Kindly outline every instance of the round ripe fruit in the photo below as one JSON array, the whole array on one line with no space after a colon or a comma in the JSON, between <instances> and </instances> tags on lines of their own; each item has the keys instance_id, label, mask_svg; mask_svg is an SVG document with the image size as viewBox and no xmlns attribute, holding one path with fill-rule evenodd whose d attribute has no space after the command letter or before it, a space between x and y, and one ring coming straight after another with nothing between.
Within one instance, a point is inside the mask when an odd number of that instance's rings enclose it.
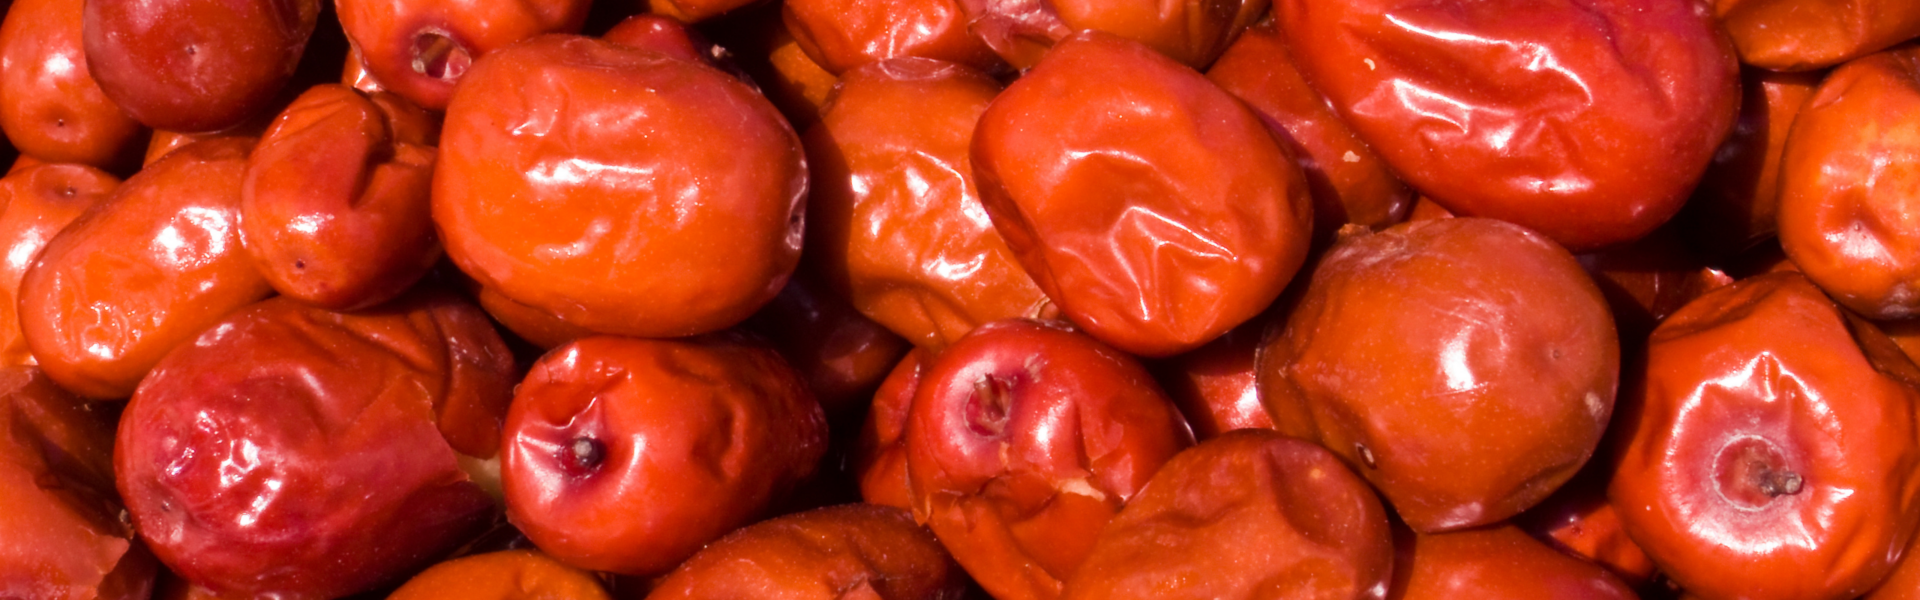
<instances>
[{"instance_id":1,"label":"round ripe fruit","mask_svg":"<svg viewBox=\"0 0 1920 600\"><path fill-rule=\"evenodd\" d=\"M132 157L142 139L143 127L108 98L89 72L82 42L84 0L21 0L13 2L4 24L0 24L0 128L23 154L53 163L80 163L108 169Z\"/></svg>"},{"instance_id":2,"label":"round ripe fruit","mask_svg":"<svg viewBox=\"0 0 1920 600\"><path fill-rule=\"evenodd\" d=\"M549 35L509 47L479 60L450 101L433 182L433 218L451 260L486 288L579 327L604 333L648 337L684 336L719 330L742 321L779 292L799 259L807 176L799 140L773 106L746 84L709 66L577 35Z\"/></svg>"},{"instance_id":3,"label":"round ripe fruit","mask_svg":"<svg viewBox=\"0 0 1920 600\"><path fill-rule=\"evenodd\" d=\"M168 355L141 384L121 419L114 460L117 484L141 536L173 573L222 595L333 599L395 582L482 532L497 509L478 464L496 457L514 366L511 353L480 310L449 294L420 292L370 310L343 315L283 298L270 299L232 314Z\"/></svg>"},{"instance_id":4,"label":"round ripe fruit","mask_svg":"<svg viewBox=\"0 0 1920 600\"><path fill-rule=\"evenodd\" d=\"M928 525L961 564L989 592L999 598L1029 600L1055 597L1089 552L1101 528L1133 497L1164 462L1192 443L1189 430L1176 409L1133 358L1061 325L1012 319L984 325L952 345L926 367L908 415L906 438L910 497L916 519Z\"/></svg>"},{"instance_id":5,"label":"round ripe fruit","mask_svg":"<svg viewBox=\"0 0 1920 600\"><path fill-rule=\"evenodd\" d=\"M1101 32L1082 32L1058 43L1042 62L996 97L981 117L972 142L972 163L985 210L1021 264L1066 318L1093 336L1133 355L1166 357L1200 346L1261 312L1277 297L1303 263L1311 232L1311 197L1292 155L1245 104L1196 72L1136 42Z\"/></svg>"},{"instance_id":6,"label":"round ripe fruit","mask_svg":"<svg viewBox=\"0 0 1920 600\"><path fill-rule=\"evenodd\" d=\"M581 568L647 577L665 573L710 542L762 515L771 505L814 471L827 446L824 413L798 376L774 351L736 336L726 335L686 340L647 340L606 336L583 338L549 352L518 387L507 421L503 474L510 520L549 555Z\"/></svg>"},{"instance_id":7,"label":"round ripe fruit","mask_svg":"<svg viewBox=\"0 0 1920 600\"><path fill-rule=\"evenodd\" d=\"M133 118L152 128L184 132L210 132L230 128L270 109L271 102L292 77L319 19L321 0L158 0L135 2L91 1L85 2L83 40L88 67L105 95Z\"/></svg>"},{"instance_id":8,"label":"round ripe fruit","mask_svg":"<svg viewBox=\"0 0 1920 600\"><path fill-rule=\"evenodd\" d=\"M241 187L253 138L221 138L182 146L135 175L54 237L20 283L19 300L22 332L35 358L56 382L80 395L98 399L127 397L161 358L231 312L269 295L272 290L240 247Z\"/></svg>"},{"instance_id":9,"label":"round ripe fruit","mask_svg":"<svg viewBox=\"0 0 1920 600\"><path fill-rule=\"evenodd\" d=\"M1615 392L1619 355L1612 319L1599 290L1570 254L1546 237L1511 224L1488 219L1458 218L1402 224L1373 234L1354 227L1322 258L1298 306L1263 346L1258 374L1263 398L1282 432L1314 439L1341 456L1376 487L1409 525L1424 533L1495 523L1536 504L1572 476L1591 455L1607 425Z\"/></svg>"},{"instance_id":10,"label":"round ripe fruit","mask_svg":"<svg viewBox=\"0 0 1920 600\"><path fill-rule=\"evenodd\" d=\"M1779 177L1778 233L1781 247L1806 276L1846 307L1872 319L1904 319L1920 316L1920 206L1920 172L1907 167L1920 160L1920 48L1909 47L1860 58L1832 71L1796 117L1782 153Z\"/></svg>"},{"instance_id":11,"label":"round ripe fruit","mask_svg":"<svg viewBox=\"0 0 1920 600\"><path fill-rule=\"evenodd\" d=\"M1883 333L1837 306L1799 273L1773 273L1744 280L1704 295L1669 317L1650 337L1644 370L1622 396L1621 414L1628 436L1608 493L1628 532L1672 581L1704 597L1785 600L1846 598L1866 592L1889 572L1920 521L1920 441L1915 422L1920 371Z\"/></svg>"}]
</instances>

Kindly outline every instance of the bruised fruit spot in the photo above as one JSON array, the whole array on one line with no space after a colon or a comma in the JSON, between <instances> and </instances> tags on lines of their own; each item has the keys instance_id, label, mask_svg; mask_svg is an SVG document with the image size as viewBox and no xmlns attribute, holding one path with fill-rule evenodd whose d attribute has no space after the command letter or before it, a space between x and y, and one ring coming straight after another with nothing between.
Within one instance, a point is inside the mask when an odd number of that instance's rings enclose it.
<instances>
[{"instance_id":1,"label":"bruised fruit spot","mask_svg":"<svg viewBox=\"0 0 1920 600\"><path fill-rule=\"evenodd\" d=\"M450 81L460 78L471 64L472 59L465 48L447 36L434 32L423 32L414 38L412 68L416 72L431 78Z\"/></svg>"}]
</instances>

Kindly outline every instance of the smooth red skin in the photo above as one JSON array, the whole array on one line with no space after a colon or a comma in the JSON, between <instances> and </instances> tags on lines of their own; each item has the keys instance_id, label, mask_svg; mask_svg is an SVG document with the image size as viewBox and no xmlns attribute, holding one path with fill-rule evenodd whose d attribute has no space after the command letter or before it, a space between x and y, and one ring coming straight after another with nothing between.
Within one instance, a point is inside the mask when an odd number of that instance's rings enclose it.
<instances>
[{"instance_id":1,"label":"smooth red skin","mask_svg":"<svg viewBox=\"0 0 1920 600\"><path fill-rule=\"evenodd\" d=\"M1641 239L1602 251L1576 256L1606 298L1622 343L1631 346L1639 346L1660 322L1692 300L1713 289L1732 283L1734 279L1722 270L1709 266L1707 259L1693 250L1682 237L1681 230L1675 227L1663 227Z\"/></svg>"},{"instance_id":2,"label":"smooth red skin","mask_svg":"<svg viewBox=\"0 0 1920 600\"><path fill-rule=\"evenodd\" d=\"M121 183L118 178L92 167L75 164L45 164L28 167L0 179L0 217L0 241L4 242L0 256L0 365L32 365L37 363L26 344L21 328L18 298L22 279L51 239L84 212L110 195Z\"/></svg>"},{"instance_id":3,"label":"smooth red skin","mask_svg":"<svg viewBox=\"0 0 1920 600\"><path fill-rule=\"evenodd\" d=\"M823 413L797 374L773 351L738 338L721 336L675 341L598 336L578 340L547 353L518 387L508 418L503 466L509 519L543 550L565 562L582 568L647 577L663 574L713 540L752 521L814 471L827 446ZM572 461L571 443L583 436L603 444L605 457L598 469L579 469Z\"/></svg>"},{"instance_id":4,"label":"smooth red skin","mask_svg":"<svg viewBox=\"0 0 1920 600\"><path fill-rule=\"evenodd\" d=\"M910 495L916 519L927 525L983 588L997 598L1018 600L1054 598L1088 554L1100 530L1141 488L1164 462L1193 443L1187 425L1144 368L1129 356L1059 324L1012 319L984 325L931 360L923 372L909 412L906 434ZM1007 405L998 414L976 390L989 377L1007 387Z\"/></svg>"},{"instance_id":5,"label":"smooth red skin","mask_svg":"<svg viewBox=\"0 0 1920 600\"><path fill-rule=\"evenodd\" d=\"M1289 150L1274 139L1257 114L1199 74L1134 42L1104 33L1087 31L1059 42L1041 63L996 98L981 118L972 145L972 160L982 201L995 226L1030 275L1067 318L1096 338L1139 356L1163 357L1195 349L1267 308L1303 264L1312 228L1311 197Z\"/></svg>"},{"instance_id":6,"label":"smooth red skin","mask_svg":"<svg viewBox=\"0 0 1920 600\"><path fill-rule=\"evenodd\" d=\"M1196 438L1203 441L1233 430L1246 428L1275 429L1273 419L1258 396L1256 356L1266 324L1265 319L1255 319L1197 349L1150 365L1159 383L1177 405L1194 431Z\"/></svg>"},{"instance_id":7,"label":"smooth red skin","mask_svg":"<svg viewBox=\"0 0 1920 600\"><path fill-rule=\"evenodd\" d=\"M484 460L495 455L513 373L511 354L479 310L449 295L418 295L355 314L333 313L279 297L236 312L168 356L141 385L122 416L114 460L117 482L140 535L175 574L222 595L278 595L287 598L334 598L396 581L485 530L497 507L461 467L462 455Z\"/></svg>"},{"instance_id":8,"label":"smooth red skin","mask_svg":"<svg viewBox=\"0 0 1920 600\"><path fill-rule=\"evenodd\" d=\"M520 549L472 555L440 563L412 577L407 583L386 597L390 600L610 600L610 596L593 573L567 565L532 549Z\"/></svg>"},{"instance_id":9,"label":"smooth red skin","mask_svg":"<svg viewBox=\"0 0 1920 600\"><path fill-rule=\"evenodd\" d=\"M433 232L429 196L436 149L399 139L384 112L370 98L346 86L329 84L308 89L280 114L252 154L242 192L242 233L246 248L255 265L279 293L326 309L349 310L375 305L394 298L416 283L440 258L440 248Z\"/></svg>"},{"instance_id":10,"label":"smooth red skin","mask_svg":"<svg viewBox=\"0 0 1920 600\"><path fill-rule=\"evenodd\" d=\"M798 263L808 174L798 138L766 99L740 81L708 66L590 38L554 34L519 44L481 60L449 103L433 185L433 217L450 259L485 287L579 327L603 333L649 337L683 336L719 330L744 320L778 293Z\"/></svg>"},{"instance_id":11,"label":"smooth red skin","mask_svg":"<svg viewBox=\"0 0 1920 600\"><path fill-rule=\"evenodd\" d=\"M1024 70L1036 65L1051 46L1077 32L1088 30L1104 31L1145 44L1161 54L1194 68L1203 68L1214 61L1240 31L1264 14L1270 0L1180 0L1176 2L1132 0L1120 3L1108 0L958 0L967 17L970 30L1015 68Z\"/></svg>"},{"instance_id":12,"label":"smooth red skin","mask_svg":"<svg viewBox=\"0 0 1920 600\"><path fill-rule=\"evenodd\" d=\"M1625 531L1618 512L1607 499L1606 492L1613 468L1602 459L1596 458L1551 496L1529 510L1514 517L1513 523L1537 539L1563 552L1599 565L1637 589L1650 583L1658 570L1652 560Z\"/></svg>"},{"instance_id":13,"label":"smooth red skin","mask_svg":"<svg viewBox=\"0 0 1920 600\"><path fill-rule=\"evenodd\" d=\"M1330 243L1334 234L1343 224L1358 224L1378 229L1403 221L1414 204L1414 194L1354 132L1301 75L1276 25L1270 21L1246 29L1206 73L1207 78L1241 99L1262 116L1280 139L1289 143L1308 182L1313 200L1315 240Z\"/></svg>"},{"instance_id":14,"label":"smooth red skin","mask_svg":"<svg viewBox=\"0 0 1920 600\"><path fill-rule=\"evenodd\" d=\"M369 74L381 86L429 110L446 111L455 86L480 58L520 41L551 33L577 33L582 29L590 4L589 0L442 0L427 2L392 0L337 0L340 23ZM430 49L431 36L440 36L452 45L439 56Z\"/></svg>"},{"instance_id":15,"label":"smooth red skin","mask_svg":"<svg viewBox=\"0 0 1920 600\"><path fill-rule=\"evenodd\" d=\"M911 406L920 384L922 371L927 361L925 351L917 349L911 351L894 367L872 397L872 404L860 431L853 459L853 468L859 479L861 497L866 503L912 509L912 502L907 472L908 451L905 438Z\"/></svg>"},{"instance_id":16,"label":"smooth red skin","mask_svg":"<svg viewBox=\"0 0 1920 600\"><path fill-rule=\"evenodd\" d=\"M266 297L272 291L240 247L240 188L252 139L224 138L183 147L135 175L53 238L19 284L21 329L33 355L56 382L79 395L99 399L128 397L145 374L173 347L186 342L234 310Z\"/></svg>"},{"instance_id":17,"label":"smooth red skin","mask_svg":"<svg viewBox=\"0 0 1920 600\"><path fill-rule=\"evenodd\" d=\"M83 42L88 68L104 93L128 115L151 128L188 132L209 132L233 127L270 108L275 95L288 83L316 26L320 10L320 0L159 0L138 2L85 2Z\"/></svg>"},{"instance_id":18,"label":"smooth red skin","mask_svg":"<svg viewBox=\"0 0 1920 600\"><path fill-rule=\"evenodd\" d=\"M894 58L919 57L961 64L976 70L991 71L1002 67L1003 63L981 38L970 33L968 19L962 8L963 0L792 0L782 3L782 15L787 28L810 58L829 72L839 75L865 64Z\"/></svg>"},{"instance_id":19,"label":"smooth red skin","mask_svg":"<svg viewBox=\"0 0 1920 600\"><path fill-rule=\"evenodd\" d=\"M1733 255L1776 235L1781 159L1791 125L1826 74L1822 72L1783 73L1748 67L1742 69L1742 110L1730 133L1716 152L1691 200L1676 219L1685 225L1688 238L1700 249L1718 256Z\"/></svg>"},{"instance_id":20,"label":"smooth red skin","mask_svg":"<svg viewBox=\"0 0 1920 600\"><path fill-rule=\"evenodd\" d=\"M1832 66L1885 49L1920 35L1920 5L1900 0L1714 0L1713 9L1736 48L1743 63L1771 70L1802 71Z\"/></svg>"},{"instance_id":21,"label":"smooth red skin","mask_svg":"<svg viewBox=\"0 0 1920 600\"><path fill-rule=\"evenodd\" d=\"M1397 531L1394 583L1387 597L1391 600L1447 600L1463 598L1494 600L1529 600L1547 598L1576 600L1601 599L1631 600L1639 597L1630 588L1600 566L1560 553L1510 525L1429 535Z\"/></svg>"},{"instance_id":22,"label":"smooth red skin","mask_svg":"<svg viewBox=\"0 0 1920 600\"><path fill-rule=\"evenodd\" d=\"M22 153L55 163L82 163L106 169L123 162L136 151L145 129L107 97L90 73L82 44L83 0L17 0L7 12L7 19L0 26L0 128Z\"/></svg>"},{"instance_id":23,"label":"smooth red skin","mask_svg":"<svg viewBox=\"0 0 1920 600\"><path fill-rule=\"evenodd\" d=\"M1538 503L1574 474L1595 450L1613 408L1620 348L1605 300L1574 258L1543 235L1491 219L1455 218L1402 224L1377 233L1356 232L1343 236L1318 264L1298 306L1263 344L1258 366L1262 398L1283 433L1315 440L1341 456L1376 487L1412 529L1428 533L1495 523Z\"/></svg>"},{"instance_id":24,"label":"smooth red skin","mask_svg":"<svg viewBox=\"0 0 1920 600\"><path fill-rule=\"evenodd\" d=\"M640 14L623 20L600 37L606 41L654 51L685 60L709 64L715 57L716 47L697 31L674 19L652 14Z\"/></svg>"},{"instance_id":25,"label":"smooth red skin","mask_svg":"<svg viewBox=\"0 0 1920 600\"><path fill-rule=\"evenodd\" d=\"M1063 599L1153 598L1244 599L1266 598L1381 599L1386 595L1395 551L1387 514L1373 490L1334 455L1315 444L1266 430L1236 431L1202 443L1168 461L1101 533L1090 555L1068 583Z\"/></svg>"},{"instance_id":26,"label":"smooth red skin","mask_svg":"<svg viewBox=\"0 0 1920 600\"><path fill-rule=\"evenodd\" d=\"M56 386L40 372L28 367L0 367L0 508L0 577L0 597L72 600L143 600L150 595L158 563L133 537L133 531L118 518L121 507L112 487L111 452L113 440L112 415L87 405Z\"/></svg>"},{"instance_id":27,"label":"smooth red skin","mask_svg":"<svg viewBox=\"0 0 1920 600\"><path fill-rule=\"evenodd\" d=\"M1911 47L1858 59L1832 71L1797 117L1782 156L1778 217L1781 248L1806 275L1842 305L1871 319L1899 319L1920 315L1920 207L1920 169L1911 166L1920 159L1920 122L1910 116L1920 109L1920 48Z\"/></svg>"},{"instance_id":28,"label":"smooth red skin","mask_svg":"<svg viewBox=\"0 0 1920 600\"><path fill-rule=\"evenodd\" d=\"M1315 41L1292 46L1299 68L1357 132L1409 184L1460 215L1498 218L1533 228L1578 252L1640 238L1678 212L1735 119L1740 97L1737 62L1704 6L1663 0L1503 0L1490 2L1436 3L1420 0L1359 0L1348 2L1281 0L1274 13L1287 38Z\"/></svg>"},{"instance_id":29,"label":"smooth red skin","mask_svg":"<svg viewBox=\"0 0 1920 600\"><path fill-rule=\"evenodd\" d=\"M930 532L914 522L911 514L903 508L850 503L781 517L740 529L711 544L665 577L647 599L770 598L833 600L857 598L911 600L960 600L966 589L967 577Z\"/></svg>"},{"instance_id":30,"label":"smooth red skin","mask_svg":"<svg viewBox=\"0 0 1920 600\"><path fill-rule=\"evenodd\" d=\"M805 137L814 185L810 198L807 260L863 314L919 346L938 351L981 324L1007 318L1053 316L1049 299L1027 274L980 204L969 147L978 121L1001 87L984 74L959 65L921 58L902 58L864 65L845 74L820 119Z\"/></svg>"},{"instance_id":31,"label":"smooth red skin","mask_svg":"<svg viewBox=\"0 0 1920 600\"><path fill-rule=\"evenodd\" d=\"M757 2L760 0L646 0L648 12L660 14L690 24L707 20L728 12Z\"/></svg>"},{"instance_id":32,"label":"smooth red skin","mask_svg":"<svg viewBox=\"0 0 1920 600\"><path fill-rule=\"evenodd\" d=\"M1880 331L1841 310L1800 274L1778 273L1746 279L1703 296L1668 318L1652 336L1640 382L1624 391L1620 416L1629 435L1608 492L1628 532L1674 582L1703 596L1783 599L1852 597L1866 591L1889 571L1920 521L1920 450L1914 422L1920 372ZM1769 498L1739 476L1741 444L1763 444L1780 455L1772 467L1800 474L1804 486L1796 493Z\"/></svg>"},{"instance_id":33,"label":"smooth red skin","mask_svg":"<svg viewBox=\"0 0 1920 600\"><path fill-rule=\"evenodd\" d=\"M831 416L856 415L871 399L870 394L912 347L908 342L862 315L824 284L803 272L790 279L780 294L745 323L746 327L770 341L786 360L800 372L827 414Z\"/></svg>"}]
</instances>

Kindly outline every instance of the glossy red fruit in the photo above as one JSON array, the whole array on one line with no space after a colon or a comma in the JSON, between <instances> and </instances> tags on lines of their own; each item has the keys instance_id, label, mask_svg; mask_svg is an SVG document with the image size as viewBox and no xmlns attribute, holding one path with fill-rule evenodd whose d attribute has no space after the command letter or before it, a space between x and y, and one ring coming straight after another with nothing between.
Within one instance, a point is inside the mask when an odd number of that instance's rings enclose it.
<instances>
[{"instance_id":1,"label":"glossy red fruit","mask_svg":"<svg viewBox=\"0 0 1920 600\"><path fill-rule=\"evenodd\" d=\"M1920 200L1920 172L1892 167L1920 159L1920 89L1920 48L1908 47L1864 57L1836 69L1822 82L1796 118L1780 159L1778 222L1781 247L1805 275L1845 307L1873 319L1903 319L1920 314Z\"/></svg>"},{"instance_id":2,"label":"glossy red fruit","mask_svg":"<svg viewBox=\"0 0 1920 600\"><path fill-rule=\"evenodd\" d=\"M4 24L0 24L0 126L9 141L23 153L54 163L80 163L103 168L118 166L135 157L145 129L109 99L92 77L82 42L84 0L21 0L13 2Z\"/></svg>"},{"instance_id":3,"label":"glossy red fruit","mask_svg":"<svg viewBox=\"0 0 1920 600\"><path fill-rule=\"evenodd\" d=\"M270 109L271 101L290 80L320 17L320 0L157 0L137 2L89 1L85 3L83 42L89 70L109 99L135 119L152 128L184 132L208 132L229 128Z\"/></svg>"},{"instance_id":4,"label":"glossy red fruit","mask_svg":"<svg viewBox=\"0 0 1920 600\"><path fill-rule=\"evenodd\" d=\"M1731 48L1702 3L1661 0L1427 2L1423 0L1278 0L1274 15L1288 39L1303 74L1407 183L1459 215L1504 219L1536 230L1578 252L1637 239L1672 217L1682 206L1734 120L1739 102L1738 68Z\"/></svg>"},{"instance_id":5,"label":"glossy red fruit","mask_svg":"<svg viewBox=\"0 0 1920 600\"><path fill-rule=\"evenodd\" d=\"M1110 34L1088 31L1061 42L1033 69L997 97L982 116L972 144L972 160L984 207L1019 261L1066 318L1108 344L1139 356L1166 356L1194 349L1258 314L1274 300L1303 263L1311 232L1311 202L1305 181L1290 153L1247 106L1196 72L1140 44Z\"/></svg>"},{"instance_id":6,"label":"glossy red fruit","mask_svg":"<svg viewBox=\"0 0 1920 600\"><path fill-rule=\"evenodd\" d=\"M1141 488L1164 462L1192 443L1191 433L1175 408L1136 361L1120 352L1058 324L1012 319L985 325L949 347L926 367L909 413L906 435L910 489L915 518L928 525L965 569L994 597L1012 599L1053 599L1087 556L1099 531Z\"/></svg>"},{"instance_id":7,"label":"glossy red fruit","mask_svg":"<svg viewBox=\"0 0 1920 600\"><path fill-rule=\"evenodd\" d=\"M641 576L662 575L711 541L752 521L814 471L827 446L824 416L801 379L774 351L740 337L722 335L678 341L599 336L578 340L545 355L517 388L507 423L503 472L510 520L543 550L565 562L587 569Z\"/></svg>"},{"instance_id":8,"label":"glossy red fruit","mask_svg":"<svg viewBox=\"0 0 1920 600\"><path fill-rule=\"evenodd\" d=\"M22 333L18 299L22 279L50 240L86 211L109 196L121 183L119 179L98 169L78 164L44 164L27 167L0 179L0 219L0 241L4 241L0 262L0 365L37 365Z\"/></svg>"},{"instance_id":9,"label":"glossy red fruit","mask_svg":"<svg viewBox=\"0 0 1920 600\"><path fill-rule=\"evenodd\" d=\"M339 311L373 306L396 297L417 282L440 258L440 248L433 232L429 197L436 152L428 138L434 118L404 100L389 96L385 105L346 86L332 84L312 87L281 112L251 155L241 196L242 232L248 255L279 293L311 304Z\"/></svg>"},{"instance_id":10,"label":"glossy red fruit","mask_svg":"<svg viewBox=\"0 0 1920 600\"><path fill-rule=\"evenodd\" d=\"M1572 476L1594 452L1611 414L1620 362L1615 329L1602 295L1571 255L1543 235L1503 222L1473 217L1405 223L1374 234L1352 227L1320 261L1297 306L1264 344L1259 361L1261 395L1282 432L1315 440L1342 457L1377 488L1411 528L1427 533L1496 523L1532 506Z\"/></svg>"},{"instance_id":11,"label":"glossy red fruit","mask_svg":"<svg viewBox=\"0 0 1920 600\"><path fill-rule=\"evenodd\" d=\"M1667 319L1652 335L1639 383L1627 389L1620 406L1628 435L1608 493L1628 532L1674 582L1705 597L1784 599L1848 598L1866 592L1888 573L1920 522L1920 442L1914 424L1920 371L1891 341L1865 321L1842 310L1798 273L1775 273L1744 280L1702 296Z\"/></svg>"},{"instance_id":12,"label":"glossy red fruit","mask_svg":"<svg viewBox=\"0 0 1920 600\"><path fill-rule=\"evenodd\" d=\"M1019 263L982 206L968 149L981 115L1000 92L1000 85L984 74L958 65L922 58L902 58L868 64L844 74L817 124L805 136L814 186L809 201L806 261L866 315L917 345L936 352L980 324L1008 318L1054 316L1050 301Z\"/></svg>"},{"instance_id":13,"label":"glossy red fruit","mask_svg":"<svg viewBox=\"0 0 1920 600\"><path fill-rule=\"evenodd\" d=\"M1384 599L1393 567L1394 547L1387 514L1373 490L1334 455L1313 443L1268 431L1248 430L1228 433L1187 450L1166 463L1101 533L1086 561L1069 581L1063 599L1179 598L1208 599L1248 599L1278 597L1341 599Z\"/></svg>"},{"instance_id":14,"label":"glossy red fruit","mask_svg":"<svg viewBox=\"0 0 1920 600\"><path fill-rule=\"evenodd\" d=\"M169 355L142 384L122 416L114 464L117 483L140 534L175 574L221 595L333 598L392 584L483 531L497 510L494 499L468 470L496 456L514 368L510 353L481 311L450 295L420 292L374 309L351 314L335 313L283 298L262 302L227 317Z\"/></svg>"},{"instance_id":15,"label":"glossy red fruit","mask_svg":"<svg viewBox=\"0 0 1920 600\"><path fill-rule=\"evenodd\" d=\"M170 349L187 342L232 311L266 297L272 291L241 249L239 215L240 191L252 138L222 138L183 146L135 175L52 239L20 284L21 327L29 348L50 377L72 392L91 398L125 398L149 371Z\"/></svg>"},{"instance_id":16,"label":"glossy red fruit","mask_svg":"<svg viewBox=\"0 0 1920 600\"><path fill-rule=\"evenodd\" d=\"M769 102L741 81L709 66L580 36L552 35L519 44L480 60L449 104L433 186L433 217L450 259L489 290L578 327L605 333L649 337L683 336L719 330L741 322L777 294L799 261L807 169L798 138Z\"/></svg>"}]
</instances>

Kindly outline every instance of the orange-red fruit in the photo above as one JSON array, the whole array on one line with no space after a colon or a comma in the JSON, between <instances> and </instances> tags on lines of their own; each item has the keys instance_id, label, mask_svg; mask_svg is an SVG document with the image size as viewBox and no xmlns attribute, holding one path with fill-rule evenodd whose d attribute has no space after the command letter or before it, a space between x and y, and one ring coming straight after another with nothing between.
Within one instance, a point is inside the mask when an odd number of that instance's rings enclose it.
<instances>
[{"instance_id":1,"label":"orange-red fruit","mask_svg":"<svg viewBox=\"0 0 1920 600\"><path fill-rule=\"evenodd\" d=\"M738 336L718 335L687 340L647 340L606 336L588 337L555 349L540 360L518 387L507 419L502 468L509 520L549 555L581 568L647 577L665 573L710 542L762 515L772 504L813 473L827 446L823 412L800 378L773 350Z\"/></svg>"},{"instance_id":2,"label":"orange-red fruit","mask_svg":"<svg viewBox=\"0 0 1920 600\"><path fill-rule=\"evenodd\" d=\"M488 289L575 326L604 333L650 337L683 336L718 330L740 322L777 294L799 260L807 176L799 140L773 106L743 82L709 66L580 36L550 35L510 47L479 60L449 103L433 186L433 217L449 258Z\"/></svg>"},{"instance_id":3,"label":"orange-red fruit","mask_svg":"<svg viewBox=\"0 0 1920 600\"><path fill-rule=\"evenodd\" d=\"M230 312L269 295L272 290L242 250L239 230L241 190L252 138L223 138L186 145L139 172L52 239L20 284L21 327L31 351L51 378L71 391L90 398L125 398L170 349L191 339Z\"/></svg>"},{"instance_id":4,"label":"orange-red fruit","mask_svg":"<svg viewBox=\"0 0 1920 600\"><path fill-rule=\"evenodd\" d=\"M1042 62L997 97L982 116L972 144L972 161L985 209L1019 261L1066 318L1100 340L1140 356L1166 356L1196 348L1259 313L1274 300L1303 263L1311 231L1311 197L1292 156L1247 106L1196 72L1136 42L1102 32L1084 32L1058 43Z\"/></svg>"},{"instance_id":5,"label":"orange-red fruit","mask_svg":"<svg viewBox=\"0 0 1920 600\"><path fill-rule=\"evenodd\" d=\"M1672 581L1705 597L1786 600L1848 598L1866 592L1889 572L1920 522L1920 450L1914 423L1920 370L1872 325L1838 307L1799 273L1773 273L1744 280L1702 296L1668 318L1652 335L1640 381L1622 394L1622 418L1629 433L1608 493L1627 530Z\"/></svg>"},{"instance_id":6,"label":"orange-red fruit","mask_svg":"<svg viewBox=\"0 0 1920 600\"><path fill-rule=\"evenodd\" d=\"M1683 205L1736 117L1740 96L1737 64L1732 49L1702 2L1663 0L1500 0L1461 2L1414 0L1278 0L1273 11L1302 72L1400 177L1456 214L1507 220L1534 229L1578 252L1637 239L1672 217Z\"/></svg>"},{"instance_id":7,"label":"orange-red fruit","mask_svg":"<svg viewBox=\"0 0 1920 600\"><path fill-rule=\"evenodd\" d=\"M927 524L972 576L998 598L1025 600L1054 598L1088 554L1102 527L1133 497L1164 462L1192 443L1190 432L1173 405L1132 358L1085 335L1052 323L1011 319L982 326L931 360L922 374L908 417L906 436L910 496L916 519Z\"/></svg>"},{"instance_id":8,"label":"orange-red fruit","mask_svg":"<svg viewBox=\"0 0 1920 600\"><path fill-rule=\"evenodd\" d=\"M1574 258L1550 239L1515 225L1489 219L1455 218L1402 224L1373 234L1353 227L1322 258L1296 309L1263 346L1258 374L1263 398L1282 432L1318 440L1371 482L1410 526L1425 533L1499 522L1537 503L1571 477L1594 452L1611 414L1619 362L1618 342L1606 302Z\"/></svg>"},{"instance_id":9,"label":"orange-red fruit","mask_svg":"<svg viewBox=\"0 0 1920 600\"><path fill-rule=\"evenodd\" d=\"M277 117L252 154L242 192L243 239L250 257L279 293L314 305L339 310L362 309L394 298L416 283L441 256L432 228L429 194L436 152L421 125L407 121L432 121L422 110L390 94L384 105L344 85L330 84L308 89Z\"/></svg>"}]
</instances>

